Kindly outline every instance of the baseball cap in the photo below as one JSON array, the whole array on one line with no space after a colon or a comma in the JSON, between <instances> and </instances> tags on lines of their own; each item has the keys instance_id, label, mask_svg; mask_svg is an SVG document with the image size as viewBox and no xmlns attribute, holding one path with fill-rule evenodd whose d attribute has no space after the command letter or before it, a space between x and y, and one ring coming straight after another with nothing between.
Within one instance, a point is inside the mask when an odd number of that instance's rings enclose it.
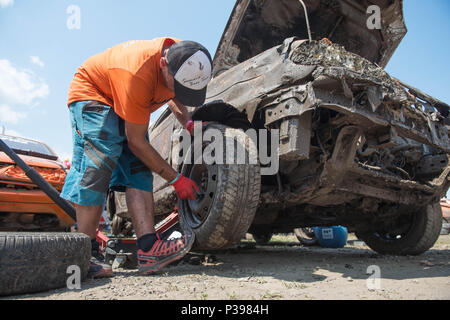
<instances>
[{"instance_id":1,"label":"baseball cap","mask_svg":"<svg viewBox=\"0 0 450 320\"><path fill-rule=\"evenodd\" d=\"M197 42L191 41L181 41L172 45L169 49L167 55L169 73L174 77L174 85L175 97L183 104L189 106L199 106L204 103L206 95L207 85L211 79L212 63L211 57L207 49Z\"/></svg>"}]
</instances>

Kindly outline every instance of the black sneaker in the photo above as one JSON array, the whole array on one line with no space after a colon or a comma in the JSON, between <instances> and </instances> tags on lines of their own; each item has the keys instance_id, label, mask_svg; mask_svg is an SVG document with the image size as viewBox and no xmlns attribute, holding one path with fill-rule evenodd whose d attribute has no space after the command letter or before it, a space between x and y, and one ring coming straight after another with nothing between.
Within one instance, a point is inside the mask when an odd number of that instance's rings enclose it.
<instances>
[{"instance_id":1,"label":"black sneaker","mask_svg":"<svg viewBox=\"0 0 450 320\"><path fill-rule=\"evenodd\" d=\"M87 276L91 278L101 278L112 277L113 273L112 266L106 263L104 258L102 254L97 250L93 248L91 255L89 271Z\"/></svg>"}]
</instances>

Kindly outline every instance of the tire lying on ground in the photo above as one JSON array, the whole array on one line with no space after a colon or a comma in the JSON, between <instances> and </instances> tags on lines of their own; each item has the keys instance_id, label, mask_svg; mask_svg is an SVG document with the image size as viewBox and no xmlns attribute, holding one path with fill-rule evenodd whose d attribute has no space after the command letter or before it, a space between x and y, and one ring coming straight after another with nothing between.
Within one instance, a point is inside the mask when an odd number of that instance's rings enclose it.
<instances>
[{"instance_id":1,"label":"tire lying on ground","mask_svg":"<svg viewBox=\"0 0 450 320\"><path fill-rule=\"evenodd\" d=\"M0 232L0 296L38 292L67 286L67 280L75 271L70 271L69 266L78 266L80 271L81 280L83 280L87 275L91 253L91 243L89 237L81 233L19 232Z\"/></svg>"},{"instance_id":2,"label":"tire lying on ground","mask_svg":"<svg viewBox=\"0 0 450 320\"><path fill-rule=\"evenodd\" d=\"M409 228L401 234L385 232L356 232L356 236L363 241L372 249L380 254L401 255L418 255L426 251L431 248L439 237L442 225L442 215L441 208L439 203L434 203L418 210L412 213Z\"/></svg>"},{"instance_id":3,"label":"tire lying on ground","mask_svg":"<svg viewBox=\"0 0 450 320\"><path fill-rule=\"evenodd\" d=\"M204 131L202 150L207 154L216 156L214 152L220 152L219 148L213 152L209 153L213 149L212 144L215 139L223 139L223 156L234 161L225 161L218 163L205 164L201 159L194 158L195 152L190 153L193 161L188 164L185 160L181 171L183 175L195 181L203 192L203 196L194 201L190 200L180 200L178 204L179 211L183 216L185 223L194 231L196 238L194 248L204 250L216 250L229 248L238 243L248 230L253 220L259 201L261 184L260 167L258 162L256 144L247 136L243 130L230 128L216 123L210 123ZM227 147L227 142L233 141L234 148ZM215 133L219 133L221 137L212 137ZM243 152L245 157L238 157ZM203 152L196 153L201 157ZM190 148L194 150L194 144ZM211 149L206 149L208 145Z\"/></svg>"},{"instance_id":4,"label":"tire lying on ground","mask_svg":"<svg viewBox=\"0 0 450 320\"><path fill-rule=\"evenodd\" d=\"M294 231L295 235L300 243L306 246L313 246L318 244L318 240L312 228L307 227L305 228L298 228L294 229Z\"/></svg>"}]
</instances>

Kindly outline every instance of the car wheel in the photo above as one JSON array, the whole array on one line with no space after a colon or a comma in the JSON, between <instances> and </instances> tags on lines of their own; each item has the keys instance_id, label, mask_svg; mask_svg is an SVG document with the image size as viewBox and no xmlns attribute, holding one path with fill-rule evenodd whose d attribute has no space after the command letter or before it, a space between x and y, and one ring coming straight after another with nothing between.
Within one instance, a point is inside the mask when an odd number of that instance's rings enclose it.
<instances>
[{"instance_id":1,"label":"car wheel","mask_svg":"<svg viewBox=\"0 0 450 320\"><path fill-rule=\"evenodd\" d=\"M300 243L306 246L311 246L316 245L318 242L317 236L316 238L313 228L306 227L304 228L298 228L294 229L294 233Z\"/></svg>"},{"instance_id":2,"label":"car wheel","mask_svg":"<svg viewBox=\"0 0 450 320\"><path fill-rule=\"evenodd\" d=\"M356 232L356 236L367 244L373 250L381 254L404 255L418 255L426 251L434 245L440 234L442 223L442 213L439 203L434 203L411 214L409 224L403 231L398 231L394 232L385 230L381 230L376 232Z\"/></svg>"},{"instance_id":3,"label":"car wheel","mask_svg":"<svg viewBox=\"0 0 450 320\"><path fill-rule=\"evenodd\" d=\"M89 266L91 254L91 242L89 236L79 233L56 233L44 232L40 233L30 232L0 232L0 295L9 295L38 292L62 287L66 286L68 278L71 275L69 266L78 266L80 271L80 280L84 279L87 274Z\"/></svg>"},{"instance_id":4,"label":"car wheel","mask_svg":"<svg viewBox=\"0 0 450 320\"><path fill-rule=\"evenodd\" d=\"M257 152L255 144L242 130L230 128L219 124L211 123L205 128L202 151L215 140L208 138L208 131L214 129L223 136L223 155L232 158L233 164L225 161L219 163L215 162L208 165L203 162L204 158L191 160L190 164L184 163L181 171L183 175L195 181L203 191L203 195L195 200L179 200L178 206L180 214L182 214L185 222L194 232L196 237L195 248L205 250L215 250L229 248L238 243L248 230L253 220L259 201L261 183L260 172L260 167L257 161L252 162L248 159L257 159ZM245 162L240 164L237 160L238 156L237 147L232 150L226 150L227 141L231 141L235 138L243 148L245 155Z\"/></svg>"}]
</instances>

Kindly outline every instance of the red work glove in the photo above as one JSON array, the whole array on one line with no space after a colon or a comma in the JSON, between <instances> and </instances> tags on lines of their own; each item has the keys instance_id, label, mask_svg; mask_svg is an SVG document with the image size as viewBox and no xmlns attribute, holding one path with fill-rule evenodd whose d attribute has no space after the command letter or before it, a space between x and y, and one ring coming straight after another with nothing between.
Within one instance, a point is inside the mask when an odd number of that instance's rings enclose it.
<instances>
[{"instance_id":1,"label":"red work glove","mask_svg":"<svg viewBox=\"0 0 450 320\"><path fill-rule=\"evenodd\" d=\"M194 191L194 187L198 194L199 192L200 194L200 190L198 186L194 181L179 174L179 175L171 185L175 188L175 191L180 199L185 199L196 200L196 195Z\"/></svg>"},{"instance_id":2,"label":"red work glove","mask_svg":"<svg viewBox=\"0 0 450 320\"><path fill-rule=\"evenodd\" d=\"M192 135L194 135L194 128L196 123L198 123L197 121L195 122L191 120L189 120L188 122L187 120L186 126L186 130ZM208 122L203 121L202 124L202 126L205 126Z\"/></svg>"}]
</instances>

